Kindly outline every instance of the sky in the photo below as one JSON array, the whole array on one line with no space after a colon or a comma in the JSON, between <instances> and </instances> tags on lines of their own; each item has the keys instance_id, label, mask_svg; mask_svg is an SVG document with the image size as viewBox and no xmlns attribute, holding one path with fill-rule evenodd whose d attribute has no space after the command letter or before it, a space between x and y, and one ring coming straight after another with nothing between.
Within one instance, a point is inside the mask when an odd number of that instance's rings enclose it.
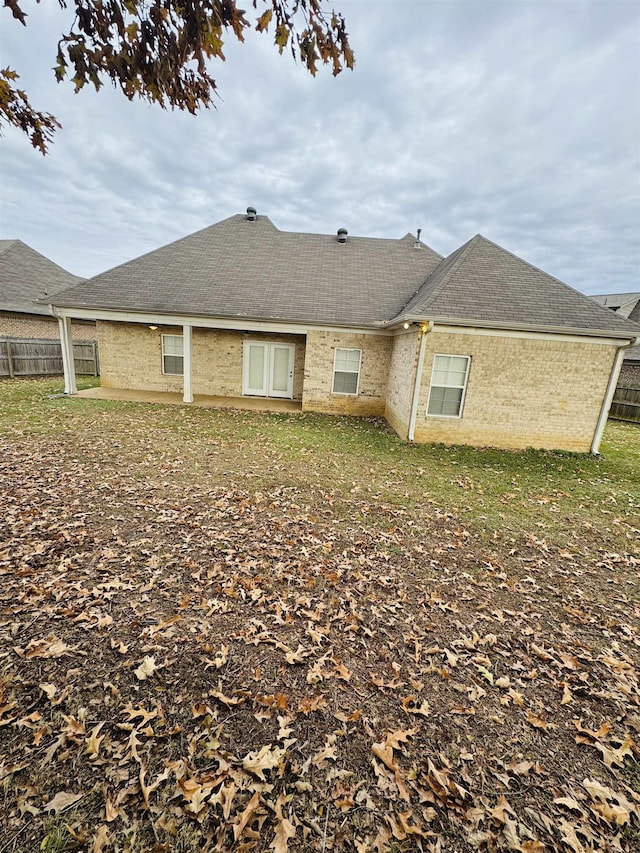
<instances>
[{"instance_id":1,"label":"sky","mask_svg":"<svg viewBox=\"0 0 640 853\"><path fill-rule=\"evenodd\" d=\"M326 67L314 79L287 54L279 55L269 34L251 33L242 46L230 34L225 44L226 62L210 66L218 87L217 107L194 116L127 99L107 82L98 94L88 86L76 95L71 83L56 84L53 72L57 41L70 17L53 1L23 0L29 23L25 29L2 8L0 62L15 69L35 108L53 113L63 125L45 158L16 129L5 127L0 143L0 239L20 239L75 274L89 277L253 206L282 230L333 234L343 226L353 235L398 238L422 228L422 240L445 257L478 232L586 294L640 291L640 2L636 0L329 0L344 15L357 65L334 78Z\"/></svg>"}]
</instances>

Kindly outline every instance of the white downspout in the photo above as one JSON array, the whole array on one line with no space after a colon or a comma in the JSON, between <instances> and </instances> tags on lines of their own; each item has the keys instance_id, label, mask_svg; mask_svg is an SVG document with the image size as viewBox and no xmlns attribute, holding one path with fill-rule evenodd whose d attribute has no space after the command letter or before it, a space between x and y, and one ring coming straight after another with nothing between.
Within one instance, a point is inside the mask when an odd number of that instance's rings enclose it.
<instances>
[{"instance_id":1,"label":"white downspout","mask_svg":"<svg viewBox=\"0 0 640 853\"><path fill-rule=\"evenodd\" d=\"M184 323L183 328L183 403L193 403L192 377L192 326Z\"/></svg>"},{"instance_id":2,"label":"white downspout","mask_svg":"<svg viewBox=\"0 0 640 853\"><path fill-rule=\"evenodd\" d=\"M75 367L73 353L73 347L71 331L71 320L67 317L58 317L59 329L65 386L65 394L70 395L77 393L77 387L75 373Z\"/></svg>"},{"instance_id":3,"label":"white downspout","mask_svg":"<svg viewBox=\"0 0 640 853\"><path fill-rule=\"evenodd\" d=\"M599 455L599 448L613 397L616 388L625 350L637 345L640 343L640 337L625 345L619 347L614 361L607 388L601 409L593 439L590 453L596 456Z\"/></svg>"},{"instance_id":4,"label":"white downspout","mask_svg":"<svg viewBox=\"0 0 640 853\"><path fill-rule=\"evenodd\" d=\"M408 441L413 442L415 434L415 428L417 416L423 369L426 347L426 335L432 331L434 323L433 321L429 321L427 326L422 325L420 335L421 335L419 355L415 378L408 436Z\"/></svg>"}]
</instances>

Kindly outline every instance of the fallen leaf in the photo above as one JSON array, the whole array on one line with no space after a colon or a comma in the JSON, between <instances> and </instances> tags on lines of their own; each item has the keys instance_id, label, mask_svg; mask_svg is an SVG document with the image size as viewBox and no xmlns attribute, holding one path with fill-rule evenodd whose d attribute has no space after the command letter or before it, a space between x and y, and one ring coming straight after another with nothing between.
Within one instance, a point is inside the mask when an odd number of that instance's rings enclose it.
<instances>
[{"instance_id":1,"label":"fallen leaf","mask_svg":"<svg viewBox=\"0 0 640 853\"><path fill-rule=\"evenodd\" d=\"M260 750L249 753L243 760L243 768L249 772L255 775L263 781L265 781L264 772L279 767L287 750L274 746L264 745Z\"/></svg>"},{"instance_id":2,"label":"fallen leaf","mask_svg":"<svg viewBox=\"0 0 640 853\"><path fill-rule=\"evenodd\" d=\"M154 656L145 656L142 662L138 668L134 670L134 673L139 680L144 680L153 675L153 674L159 667L156 665Z\"/></svg>"},{"instance_id":3,"label":"fallen leaf","mask_svg":"<svg viewBox=\"0 0 640 853\"><path fill-rule=\"evenodd\" d=\"M43 811L51 811L58 814L82 798L84 794L60 791L47 804L43 806Z\"/></svg>"}]
</instances>

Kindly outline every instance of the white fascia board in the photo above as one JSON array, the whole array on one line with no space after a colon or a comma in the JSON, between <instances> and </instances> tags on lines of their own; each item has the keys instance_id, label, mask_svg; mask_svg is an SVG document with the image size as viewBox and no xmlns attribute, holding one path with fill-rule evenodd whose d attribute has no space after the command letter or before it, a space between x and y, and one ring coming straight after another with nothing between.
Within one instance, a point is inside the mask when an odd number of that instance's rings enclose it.
<instances>
[{"instance_id":1,"label":"white fascia board","mask_svg":"<svg viewBox=\"0 0 640 853\"><path fill-rule=\"evenodd\" d=\"M610 330L584 329L573 329L569 327L557 326L540 326L531 324L495 323L488 322L474 325L472 321L467 323L451 318L432 318L436 324L435 330L449 329L451 333L470 334L480 334L511 337L547 339L573 341L584 340L585 337L595 340L599 339L603 343L618 345L622 342L628 342L635 338L634 332L621 332L617 334ZM402 317L402 322L425 324L429 318L413 316ZM398 328L402 326L399 321L388 328Z\"/></svg>"},{"instance_id":2,"label":"white fascia board","mask_svg":"<svg viewBox=\"0 0 640 853\"><path fill-rule=\"evenodd\" d=\"M392 330L350 326L331 326L309 323L305 324L247 319L204 317L200 316L157 314L141 312L112 311L101 309L88 309L50 306L53 316L80 319L147 324L162 326L182 326L187 324L197 328L203 328L303 335L310 331L321 331L361 335L392 336Z\"/></svg>"},{"instance_id":3,"label":"white fascia board","mask_svg":"<svg viewBox=\"0 0 640 853\"><path fill-rule=\"evenodd\" d=\"M537 340L544 340L574 343L590 343L614 346L620 346L621 340L629 340L617 338L582 335L577 335L554 333L548 333L528 331L519 331L495 329L490 329L483 327L463 327L435 325L433 331L446 334L461 334L466 335Z\"/></svg>"}]
</instances>

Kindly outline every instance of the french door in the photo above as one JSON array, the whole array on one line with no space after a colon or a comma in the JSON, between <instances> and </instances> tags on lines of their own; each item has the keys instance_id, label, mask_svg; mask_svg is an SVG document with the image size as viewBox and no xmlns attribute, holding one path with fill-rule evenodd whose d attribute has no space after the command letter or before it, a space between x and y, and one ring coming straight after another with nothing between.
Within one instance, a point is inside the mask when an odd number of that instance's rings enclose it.
<instances>
[{"instance_id":1,"label":"french door","mask_svg":"<svg viewBox=\"0 0 640 853\"><path fill-rule=\"evenodd\" d=\"M295 346L290 344L272 343L256 341L245 341L243 352L243 395L286 398L291 399L293 395L293 374Z\"/></svg>"}]
</instances>

